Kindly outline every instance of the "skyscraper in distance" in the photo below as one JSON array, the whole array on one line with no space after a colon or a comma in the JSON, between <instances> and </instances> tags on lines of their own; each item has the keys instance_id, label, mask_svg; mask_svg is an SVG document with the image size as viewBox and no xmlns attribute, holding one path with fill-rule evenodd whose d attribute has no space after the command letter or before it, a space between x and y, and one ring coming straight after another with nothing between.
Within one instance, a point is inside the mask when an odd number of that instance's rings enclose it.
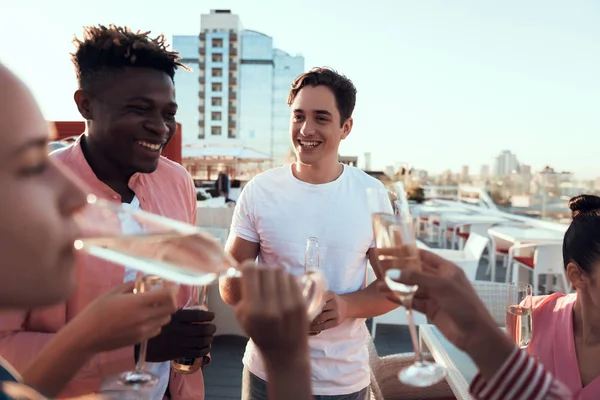
<instances>
[{"instance_id":1,"label":"skyscraper in distance","mask_svg":"<svg viewBox=\"0 0 600 400\"><path fill-rule=\"evenodd\" d=\"M273 47L273 38L257 31L243 29L240 17L228 10L211 10L209 14L201 14L201 29L198 36L174 36L174 47L195 72L180 71L176 72L175 83L179 106L178 117L183 129L184 142L201 141L207 144L222 143L248 146L267 154L273 159L273 166L283 163L291 147L288 131L290 114L286 101L291 81L304 71L304 58L298 55L294 56ZM193 62L195 56L198 62Z\"/></svg>"}]
</instances>

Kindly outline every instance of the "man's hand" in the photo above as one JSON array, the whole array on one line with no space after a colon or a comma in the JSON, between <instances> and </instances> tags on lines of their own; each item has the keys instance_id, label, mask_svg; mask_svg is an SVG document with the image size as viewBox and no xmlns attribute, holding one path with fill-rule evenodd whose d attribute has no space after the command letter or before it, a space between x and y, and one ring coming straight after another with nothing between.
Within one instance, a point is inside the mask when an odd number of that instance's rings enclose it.
<instances>
[{"instance_id":1,"label":"man's hand","mask_svg":"<svg viewBox=\"0 0 600 400\"><path fill-rule=\"evenodd\" d=\"M344 298L328 290L324 297L325 305L322 311L312 322L309 329L309 333L314 335L324 330L335 328L345 321L347 317L347 305Z\"/></svg>"},{"instance_id":2,"label":"man's hand","mask_svg":"<svg viewBox=\"0 0 600 400\"><path fill-rule=\"evenodd\" d=\"M202 357L210 352L210 348L216 328L214 324L210 323L214 318L214 313L207 311L196 309L181 309L172 314L170 323L164 326L161 333L157 336L148 341L147 357L147 361L152 362L160 362L183 358L197 358ZM137 345L136 347L136 360L137 358Z\"/></svg>"}]
</instances>

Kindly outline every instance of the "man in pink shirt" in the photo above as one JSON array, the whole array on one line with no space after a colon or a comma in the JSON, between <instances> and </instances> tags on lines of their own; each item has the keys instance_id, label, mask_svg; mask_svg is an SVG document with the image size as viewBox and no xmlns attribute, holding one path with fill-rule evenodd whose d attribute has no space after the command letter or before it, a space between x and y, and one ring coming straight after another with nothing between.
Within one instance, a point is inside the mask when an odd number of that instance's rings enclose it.
<instances>
[{"instance_id":1,"label":"man in pink shirt","mask_svg":"<svg viewBox=\"0 0 600 400\"><path fill-rule=\"evenodd\" d=\"M182 166L159 155L176 130L175 116L177 109L173 81L175 69L179 66L177 54L166 50L163 36L153 39L142 33L134 33L124 27L87 27L83 40L76 43L77 49L73 55L79 86L74 97L80 113L87 122L87 132L72 145L51 155L73 170L90 191L99 197L116 202L128 203L147 211L192 224L196 223L196 196L192 179ZM77 291L66 303L51 308L31 310L27 313L4 315L0 319L0 354L19 370L24 369L53 335L93 300L110 289L135 278L135 271L88 256L80 256L77 267ZM211 322L215 316L211 312L195 310L179 310L158 336L149 341L147 357L151 371L159 376L159 384L151 398L158 400L168 395L174 399L204 399L204 390L202 371L189 375L176 374L170 370L170 359L203 357L206 365L215 327ZM124 370L133 369L137 353L137 346L100 354L92 359L69 384L60 396L77 396L102 390L102 380ZM179 306L183 307L191 297L199 295L196 289L182 287L179 293Z\"/></svg>"}]
</instances>

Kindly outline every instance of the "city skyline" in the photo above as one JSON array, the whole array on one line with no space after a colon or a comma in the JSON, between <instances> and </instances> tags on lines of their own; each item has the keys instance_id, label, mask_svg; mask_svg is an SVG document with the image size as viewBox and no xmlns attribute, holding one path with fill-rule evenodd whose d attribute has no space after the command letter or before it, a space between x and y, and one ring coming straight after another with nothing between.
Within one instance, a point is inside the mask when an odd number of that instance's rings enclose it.
<instances>
[{"instance_id":1,"label":"city skyline","mask_svg":"<svg viewBox=\"0 0 600 400\"><path fill-rule=\"evenodd\" d=\"M596 107L600 99L600 81L595 77L600 65L600 54L592 50L600 38L600 4L586 0L576 7L557 0L494 4L465 0L449 3L440 0L430 2L380 1L375 8L365 1L349 1L344 4L342 19L340 5L308 0L302 10L316 10L306 22L319 29L303 29L295 22L307 16L294 5L273 1L215 1L209 4L183 0L167 11L157 2L120 2L108 0L98 7L65 0L59 6L39 0L7 5L0 17L0 32L6 38L0 60L15 71L31 87L48 120L81 120L71 98L77 84L69 57L73 35L81 35L82 25L114 23L165 34L171 44L173 35L193 35L198 32L201 14L215 8L231 9L243 19L245 28L259 31L275 38L274 46L304 54L306 68L329 65L350 77L359 88L353 133L342 144L339 154L360 156L369 151L373 168L381 169L400 160L435 173L468 165L474 172L504 149L511 149L537 171L549 164L558 170L572 170L578 177L590 179L600 175L600 167L593 164L600 141L595 133L600 122Z\"/></svg>"}]
</instances>

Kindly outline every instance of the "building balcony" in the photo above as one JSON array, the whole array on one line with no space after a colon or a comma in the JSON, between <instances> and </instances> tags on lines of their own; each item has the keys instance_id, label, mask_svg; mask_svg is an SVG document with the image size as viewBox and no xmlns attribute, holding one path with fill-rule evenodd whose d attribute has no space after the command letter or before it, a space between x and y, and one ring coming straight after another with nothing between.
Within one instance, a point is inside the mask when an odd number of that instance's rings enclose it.
<instances>
[{"instance_id":1,"label":"building balcony","mask_svg":"<svg viewBox=\"0 0 600 400\"><path fill-rule=\"evenodd\" d=\"M231 62L230 60L229 67L230 71L237 71L237 63L235 62Z\"/></svg>"},{"instance_id":2,"label":"building balcony","mask_svg":"<svg viewBox=\"0 0 600 400\"><path fill-rule=\"evenodd\" d=\"M235 139L237 138L236 131L232 129L231 128L228 132L228 138L231 139Z\"/></svg>"},{"instance_id":3,"label":"building balcony","mask_svg":"<svg viewBox=\"0 0 600 400\"><path fill-rule=\"evenodd\" d=\"M235 47L230 47L229 54L231 56L237 56L238 54L237 48Z\"/></svg>"},{"instance_id":4,"label":"building balcony","mask_svg":"<svg viewBox=\"0 0 600 400\"><path fill-rule=\"evenodd\" d=\"M228 95L229 99L237 99L237 93L233 91L229 91Z\"/></svg>"},{"instance_id":5,"label":"building balcony","mask_svg":"<svg viewBox=\"0 0 600 400\"><path fill-rule=\"evenodd\" d=\"M200 76L199 79L199 84L201 85L205 84L205 78L204 76Z\"/></svg>"},{"instance_id":6,"label":"building balcony","mask_svg":"<svg viewBox=\"0 0 600 400\"><path fill-rule=\"evenodd\" d=\"M199 35L199 38L201 41L206 39L206 34L205 32L201 32Z\"/></svg>"},{"instance_id":7,"label":"building balcony","mask_svg":"<svg viewBox=\"0 0 600 400\"><path fill-rule=\"evenodd\" d=\"M229 83L230 87L232 85L237 85L237 78L233 76L230 76L229 79Z\"/></svg>"},{"instance_id":8,"label":"building balcony","mask_svg":"<svg viewBox=\"0 0 600 400\"><path fill-rule=\"evenodd\" d=\"M205 98L205 93L204 91L200 91L198 92L199 98L203 98L201 99Z\"/></svg>"},{"instance_id":9,"label":"building balcony","mask_svg":"<svg viewBox=\"0 0 600 400\"><path fill-rule=\"evenodd\" d=\"M229 106L229 114L231 115L235 115L237 112L237 108L233 106Z\"/></svg>"},{"instance_id":10,"label":"building balcony","mask_svg":"<svg viewBox=\"0 0 600 400\"><path fill-rule=\"evenodd\" d=\"M204 119L200 119L198 122L198 126L202 129L200 130L203 130L205 126L205 122Z\"/></svg>"},{"instance_id":11,"label":"building balcony","mask_svg":"<svg viewBox=\"0 0 600 400\"><path fill-rule=\"evenodd\" d=\"M206 54L206 48L204 47L200 47L199 50L199 54L202 56Z\"/></svg>"},{"instance_id":12,"label":"building balcony","mask_svg":"<svg viewBox=\"0 0 600 400\"><path fill-rule=\"evenodd\" d=\"M229 38L230 42L234 42L238 40L238 34L236 33L230 33Z\"/></svg>"}]
</instances>

